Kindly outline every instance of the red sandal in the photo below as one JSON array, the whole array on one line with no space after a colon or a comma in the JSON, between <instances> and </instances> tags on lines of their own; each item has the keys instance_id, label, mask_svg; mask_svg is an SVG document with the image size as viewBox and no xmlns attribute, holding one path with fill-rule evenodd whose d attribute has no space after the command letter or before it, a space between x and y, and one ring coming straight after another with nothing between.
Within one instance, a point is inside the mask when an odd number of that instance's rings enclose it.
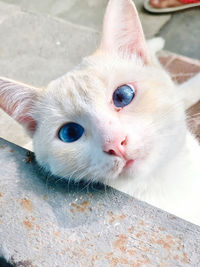
<instances>
[{"instance_id":1,"label":"red sandal","mask_svg":"<svg viewBox=\"0 0 200 267\"><path fill-rule=\"evenodd\" d=\"M199 7L200 5L200 0L179 0L179 1L184 4L176 7L159 8L156 8L151 5L149 0L145 0L144 3L144 7L148 12L155 13L159 14L166 13L174 12L186 9L194 7Z\"/></svg>"}]
</instances>

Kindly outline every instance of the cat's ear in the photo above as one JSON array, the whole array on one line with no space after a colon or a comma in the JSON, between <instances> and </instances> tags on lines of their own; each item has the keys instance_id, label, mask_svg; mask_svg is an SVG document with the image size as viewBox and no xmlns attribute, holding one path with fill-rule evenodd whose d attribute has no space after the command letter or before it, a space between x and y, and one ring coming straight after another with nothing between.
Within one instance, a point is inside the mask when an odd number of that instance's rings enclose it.
<instances>
[{"instance_id":1,"label":"cat's ear","mask_svg":"<svg viewBox=\"0 0 200 267\"><path fill-rule=\"evenodd\" d=\"M34 88L24 84L16 82L15 81L0 77L0 108L1 108L9 115L25 127L30 135L34 135L33 134L36 128L37 123L36 122L31 115L31 112L36 102L38 97L39 89Z\"/></svg>"},{"instance_id":2,"label":"cat's ear","mask_svg":"<svg viewBox=\"0 0 200 267\"><path fill-rule=\"evenodd\" d=\"M125 52L129 54L133 54L136 53L146 64L150 62L150 57L147 48L145 39L139 17L136 9L134 4L133 4L132 0L110 0L107 7L106 13L104 19L102 39L100 48L107 51L120 51Z\"/></svg>"}]
</instances>

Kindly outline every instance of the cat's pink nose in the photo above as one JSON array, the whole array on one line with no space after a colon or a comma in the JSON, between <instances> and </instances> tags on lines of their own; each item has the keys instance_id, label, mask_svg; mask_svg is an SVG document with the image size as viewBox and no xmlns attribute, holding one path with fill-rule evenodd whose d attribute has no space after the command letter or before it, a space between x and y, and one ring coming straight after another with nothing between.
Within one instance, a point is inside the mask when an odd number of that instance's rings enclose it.
<instances>
[{"instance_id":1,"label":"cat's pink nose","mask_svg":"<svg viewBox=\"0 0 200 267\"><path fill-rule=\"evenodd\" d=\"M126 151L127 137L125 138L121 141L122 140L116 140L106 143L103 148L103 152L104 152L109 155L114 156L122 157L122 158L126 159Z\"/></svg>"}]
</instances>

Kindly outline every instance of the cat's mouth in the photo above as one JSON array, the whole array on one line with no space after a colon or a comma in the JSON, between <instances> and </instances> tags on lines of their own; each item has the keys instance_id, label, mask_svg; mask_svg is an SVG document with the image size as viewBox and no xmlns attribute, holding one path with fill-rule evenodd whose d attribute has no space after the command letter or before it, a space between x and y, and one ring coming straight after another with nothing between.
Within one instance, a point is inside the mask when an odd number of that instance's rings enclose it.
<instances>
[{"instance_id":1,"label":"cat's mouth","mask_svg":"<svg viewBox=\"0 0 200 267\"><path fill-rule=\"evenodd\" d=\"M132 166L134 164L135 160L131 159L130 160L126 160L121 167L119 174L118 173L119 176L124 174L124 172L128 171Z\"/></svg>"},{"instance_id":2,"label":"cat's mouth","mask_svg":"<svg viewBox=\"0 0 200 267\"><path fill-rule=\"evenodd\" d=\"M132 159L128 160L127 160L123 168L124 169L131 167L134 162L134 160Z\"/></svg>"},{"instance_id":3,"label":"cat's mouth","mask_svg":"<svg viewBox=\"0 0 200 267\"><path fill-rule=\"evenodd\" d=\"M120 160L116 160L113 167L112 167L111 171L115 173L115 174L118 173L118 175L129 169L133 164L136 161L132 159L127 160L129 159L126 159L122 161Z\"/></svg>"}]
</instances>

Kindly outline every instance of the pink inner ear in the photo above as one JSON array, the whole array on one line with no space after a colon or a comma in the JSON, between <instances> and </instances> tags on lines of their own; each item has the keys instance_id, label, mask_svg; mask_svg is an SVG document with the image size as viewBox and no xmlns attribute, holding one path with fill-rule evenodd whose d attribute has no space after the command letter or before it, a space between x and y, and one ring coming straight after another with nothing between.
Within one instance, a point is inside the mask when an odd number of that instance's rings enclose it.
<instances>
[{"instance_id":1,"label":"pink inner ear","mask_svg":"<svg viewBox=\"0 0 200 267\"><path fill-rule=\"evenodd\" d=\"M25 125L27 129L30 133L34 133L36 129L37 125L36 121L31 117L29 116L23 116L25 117L21 117L19 118L19 122Z\"/></svg>"},{"instance_id":2,"label":"pink inner ear","mask_svg":"<svg viewBox=\"0 0 200 267\"><path fill-rule=\"evenodd\" d=\"M36 121L32 118L31 113L30 113L33 108L38 96L38 92L36 88L30 87L20 83L4 78L0 78L0 108L2 108L6 113L12 117L26 128L31 135L33 134L35 130L37 125Z\"/></svg>"},{"instance_id":3,"label":"pink inner ear","mask_svg":"<svg viewBox=\"0 0 200 267\"><path fill-rule=\"evenodd\" d=\"M146 50L146 45L144 45L142 46L143 41L141 40L136 40L136 41L127 45L127 47L125 47L125 46L120 49L121 51L125 50L129 52L131 54L135 54L133 53L137 54L138 57L143 59L144 63L147 64L150 62L150 59L148 54Z\"/></svg>"},{"instance_id":4,"label":"pink inner ear","mask_svg":"<svg viewBox=\"0 0 200 267\"><path fill-rule=\"evenodd\" d=\"M5 106L0 104L0 108L2 109L21 124L25 126L27 130L31 133L35 133L34 132L36 129L37 124L35 120L30 116L26 115L28 112L28 108L24 108L21 112L23 113L23 115L19 114L15 114L15 110L18 105L21 105L23 108L23 100L20 104L20 102L18 103L6 105ZM0 100L1 100L3 104L3 101L5 99L1 98ZM4 107L6 106L7 108Z\"/></svg>"},{"instance_id":5,"label":"pink inner ear","mask_svg":"<svg viewBox=\"0 0 200 267\"><path fill-rule=\"evenodd\" d=\"M150 62L150 57L146 45L146 43L143 32L139 17L136 9L132 1L128 0L110 0L107 8L104 20L103 33L101 45L101 49L105 50L114 51L120 51L131 54L137 54L146 63Z\"/></svg>"}]
</instances>

